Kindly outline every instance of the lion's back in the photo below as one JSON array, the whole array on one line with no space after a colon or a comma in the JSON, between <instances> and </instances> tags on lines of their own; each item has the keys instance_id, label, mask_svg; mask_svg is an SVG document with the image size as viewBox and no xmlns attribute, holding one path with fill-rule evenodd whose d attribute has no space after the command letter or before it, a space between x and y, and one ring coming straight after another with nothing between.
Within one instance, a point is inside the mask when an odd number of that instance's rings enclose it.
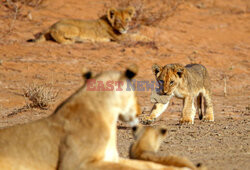
<instances>
[{"instance_id":1,"label":"lion's back","mask_svg":"<svg viewBox=\"0 0 250 170\"><path fill-rule=\"evenodd\" d=\"M189 76L191 79L192 83L195 82L196 82L195 84L204 86L206 88L210 88L211 84L210 78L207 70L206 67L200 64L189 64L184 67L187 69L187 70L190 76Z\"/></svg>"}]
</instances>

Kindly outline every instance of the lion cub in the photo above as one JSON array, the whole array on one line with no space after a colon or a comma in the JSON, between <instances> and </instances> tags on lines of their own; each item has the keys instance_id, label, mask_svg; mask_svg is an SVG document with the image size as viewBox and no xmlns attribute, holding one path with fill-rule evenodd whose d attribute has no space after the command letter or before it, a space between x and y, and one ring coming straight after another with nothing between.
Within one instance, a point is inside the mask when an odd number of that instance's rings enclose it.
<instances>
[{"instance_id":1,"label":"lion cub","mask_svg":"<svg viewBox=\"0 0 250 170\"><path fill-rule=\"evenodd\" d=\"M132 159L136 159L150 161L170 166L177 167L186 167L191 169L194 170L202 168L203 170L206 167L200 167L200 163L196 167L192 162L187 159L183 157L175 156L162 156L156 153L157 152L162 141L166 136L168 131L164 128L159 127L143 126L135 126L131 129L133 130L133 135L135 139L135 142L130 146L129 157ZM200 168L196 168L199 166Z\"/></svg>"},{"instance_id":2,"label":"lion cub","mask_svg":"<svg viewBox=\"0 0 250 170\"><path fill-rule=\"evenodd\" d=\"M133 7L129 7L125 9L120 9L110 8L107 12L107 14L96 20L92 20L86 21L88 20L72 19L64 19L59 21L54 24L46 31L40 35L37 39L33 40L28 40L28 42L40 42L45 41L51 39L61 44L71 44L77 42L82 42L87 41L98 42L119 41L124 39L128 37L127 32L129 28L130 23L135 13L135 9ZM135 34L134 35L130 35L130 39L131 38L138 40L146 40L146 37Z\"/></svg>"},{"instance_id":3,"label":"lion cub","mask_svg":"<svg viewBox=\"0 0 250 170\"><path fill-rule=\"evenodd\" d=\"M149 123L153 121L165 111L167 107L172 96L183 99L184 101L184 106L181 117L180 123L192 123L193 125L196 111L194 104L196 97L197 99L197 105L199 116L199 118L208 121L214 121L213 106L211 96L211 81L208 74L207 69L203 66L199 64L190 64L183 66L180 64L169 64L162 67L156 64L155 63L152 67L153 72L155 75L157 82L158 80L160 90L159 90L158 94L166 97L166 99L164 100L157 101L153 107L150 116L146 117L144 122ZM202 100L203 96L205 100L204 104L205 112L204 117L202 111Z\"/></svg>"}]
</instances>

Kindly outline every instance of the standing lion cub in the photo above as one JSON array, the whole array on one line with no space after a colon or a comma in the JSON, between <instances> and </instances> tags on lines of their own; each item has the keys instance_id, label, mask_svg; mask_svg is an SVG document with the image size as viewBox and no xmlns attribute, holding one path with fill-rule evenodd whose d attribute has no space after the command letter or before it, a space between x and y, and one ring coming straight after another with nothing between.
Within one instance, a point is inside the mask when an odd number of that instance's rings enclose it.
<instances>
[{"instance_id":1,"label":"standing lion cub","mask_svg":"<svg viewBox=\"0 0 250 170\"><path fill-rule=\"evenodd\" d=\"M160 90L158 94L166 97L160 100L161 101L156 102L152 109L149 117L144 120L145 123L149 123L153 121L165 111L167 107L172 96L183 99L184 105L181 117L180 123L189 123L193 124L196 112L194 103L197 98L197 105L199 116L199 118L208 121L214 121L213 106L211 96L211 81L208 74L207 69L203 66L199 64L190 64L183 66L180 64L169 64L162 67L156 64L155 63L152 67L153 72L159 84ZM205 112L204 117L202 111L202 100L203 96L205 100L204 104Z\"/></svg>"},{"instance_id":2,"label":"standing lion cub","mask_svg":"<svg viewBox=\"0 0 250 170\"><path fill-rule=\"evenodd\" d=\"M124 39L129 38L134 39L140 41L147 40L147 38L136 34L130 35L126 34L129 29L130 23L135 13L135 9L133 7L129 7L125 9L118 9L112 8L108 9L107 14L96 20L91 20L69 19L63 19L57 22L51 26L48 30L44 32L36 39L28 40L30 42L40 42L52 39L53 40L61 44L71 44L77 42L82 42L86 41L99 42L120 41Z\"/></svg>"}]
</instances>

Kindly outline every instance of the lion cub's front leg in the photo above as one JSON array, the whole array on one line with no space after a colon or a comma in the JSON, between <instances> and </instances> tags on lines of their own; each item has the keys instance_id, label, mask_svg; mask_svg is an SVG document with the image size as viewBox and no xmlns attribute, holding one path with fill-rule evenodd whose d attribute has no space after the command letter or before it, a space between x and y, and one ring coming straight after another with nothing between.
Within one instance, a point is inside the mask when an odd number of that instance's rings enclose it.
<instances>
[{"instance_id":1,"label":"lion cub's front leg","mask_svg":"<svg viewBox=\"0 0 250 170\"><path fill-rule=\"evenodd\" d=\"M125 34L117 35L113 34L112 37L113 41L121 42L124 41L132 41L137 42L135 41L150 42L151 40L151 39L143 35L141 35L136 33L134 34Z\"/></svg>"},{"instance_id":2,"label":"lion cub's front leg","mask_svg":"<svg viewBox=\"0 0 250 170\"><path fill-rule=\"evenodd\" d=\"M136 33L134 34L129 34L129 35L130 40L137 41L141 41L146 42L153 41L151 39L143 35L141 35Z\"/></svg>"},{"instance_id":3,"label":"lion cub's front leg","mask_svg":"<svg viewBox=\"0 0 250 170\"><path fill-rule=\"evenodd\" d=\"M193 96L189 96L185 98L184 101L184 107L182 112L182 116L180 122L180 123L184 123L193 124L194 122L194 121L196 110L194 106L194 98Z\"/></svg>"},{"instance_id":4,"label":"lion cub's front leg","mask_svg":"<svg viewBox=\"0 0 250 170\"><path fill-rule=\"evenodd\" d=\"M158 117L167 109L169 102L165 103L167 104L157 103L155 103L153 107L149 116L145 116L143 120L141 121L145 124L149 124L156 120L157 116Z\"/></svg>"}]
</instances>

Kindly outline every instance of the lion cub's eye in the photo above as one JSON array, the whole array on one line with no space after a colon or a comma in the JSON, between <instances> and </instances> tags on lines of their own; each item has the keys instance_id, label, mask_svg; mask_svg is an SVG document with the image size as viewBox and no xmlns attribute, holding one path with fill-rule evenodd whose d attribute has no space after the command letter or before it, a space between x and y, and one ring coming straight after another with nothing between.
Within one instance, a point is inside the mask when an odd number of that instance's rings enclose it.
<instances>
[{"instance_id":1,"label":"lion cub's eye","mask_svg":"<svg viewBox=\"0 0 250 170\"><path fill-rule=\"evenodd\" d=\"M127 17L125 21L128 22L129 22L129 19Z\"/></svg>"},{"instance_id":2,"label":"lion cub's eye","mask_svg":"<svg viewBox=\"0 0 250 170\"><path fill-rule=\"evenodd\" d=\"M174 81L170 81L170 85L173 85Z\"/></svg>"}]
</instances>

